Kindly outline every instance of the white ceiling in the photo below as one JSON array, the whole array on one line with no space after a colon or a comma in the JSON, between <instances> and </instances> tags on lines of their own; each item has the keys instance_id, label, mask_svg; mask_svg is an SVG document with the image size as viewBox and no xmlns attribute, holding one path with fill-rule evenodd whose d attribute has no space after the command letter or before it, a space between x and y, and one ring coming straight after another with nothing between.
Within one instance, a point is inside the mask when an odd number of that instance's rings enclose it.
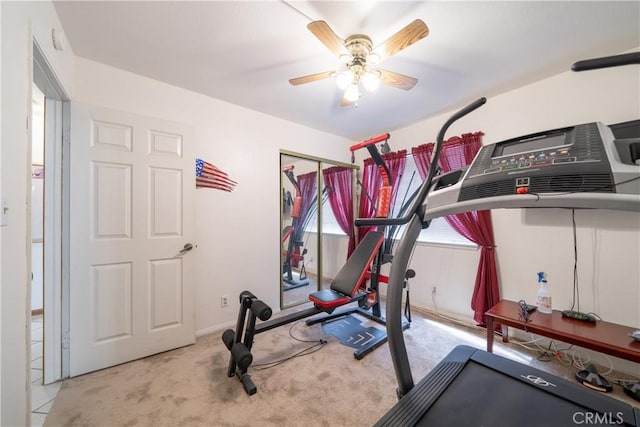
<instances>
[{"instance_id":1,"label":"white ceiling","mask_svg":"<svg viewBox=\"0 0 640 427\"><path fill-rule=\"evenodd\" d=\"M640 47L640 2L636 1L546 1L542 2L524 1L440 1L418 2L396 1L262 1L152 2L54 1L70 46L77 55L353 140L362 140L460 106L480 96L490 97L513 88L565 71L577 60L617 54ZM410 91L382 86L375 93L364 93L357 107L340 107L342 95L331 79L293 87L287 82L291 78L324 71L339 70L344 66L306 27L312 20L325 20L341 39L356 33L368 34L376 46L417 18L423 19L431 31L427 37L383 62L380 67L417 78L420 82Z\"/></svg>"}]
</instances>

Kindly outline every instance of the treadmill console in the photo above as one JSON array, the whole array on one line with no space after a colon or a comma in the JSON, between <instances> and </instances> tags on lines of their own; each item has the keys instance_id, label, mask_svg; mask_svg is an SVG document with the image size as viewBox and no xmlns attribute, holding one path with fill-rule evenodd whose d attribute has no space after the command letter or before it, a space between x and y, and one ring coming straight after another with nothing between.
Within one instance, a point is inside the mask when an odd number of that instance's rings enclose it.
<instances>
[{"instance_id":1,"label":"treadmill console","mask_svg":"<svg viewBox=\"0 0 640 427\"><path fill-rule=\"evenodd\" d=\"M536 193L556 191L594 191L615 192L611 170L604 148L602 138L595 123L538 133L517 138L482 147L467 174L460 193L459 201L498 195Z\"/></svg>"},{"instance_id":2,"label":"treadmill console","mask_svg":"<svg viewBox=\"0 0 640 427\"><path fill-rule=\"evenodd\" d=\"M480 209L542 207L595 208L640 211L640 166L632 153L639 143L637 139L616 141L610 128L600 123L587 123L518 137L482 147L467 170L456 171L435 178L425 203L425 220L440 216Z\"/></svg>"}]
</instances>

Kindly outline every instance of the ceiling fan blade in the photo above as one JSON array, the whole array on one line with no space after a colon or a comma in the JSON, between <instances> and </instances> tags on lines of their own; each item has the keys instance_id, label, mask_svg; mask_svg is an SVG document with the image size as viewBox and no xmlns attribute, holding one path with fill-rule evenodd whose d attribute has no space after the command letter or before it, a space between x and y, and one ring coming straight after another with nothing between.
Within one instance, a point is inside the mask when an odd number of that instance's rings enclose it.
<instances>
[{"instance_id":1,"label":"ceiling fan blade","mask_svg":"<svg viewBox=\"0 0 640 427\"><path fill-rule=\"evenodd\" d=\"M326 71L328 72L323 72L290 79L289 82L292 85L299 85L308 83L320 80L331 77L334 71Z\"/></svg>"},{"instance_id":2,"label":"ceiling fan blade","mask_svg":"<svg viewBox=\"0 0 640 427\"><path fill-rule=\"evenodd\" d=\"M380 80L383 84L405 90L409 90L413 88L417 83L418 79L397 73L385 70L378 69L376 71L380 72Z\"/></svg>"},{"instance_id":3,"label":"ceiling fan blade","mask_svg":"<svg viewBox=\"0 0 640 427\"><path fill-rule=\"evenodd\" d=\"M374 49L374 52L380 55L380 61L385 59L397 53L425 37L429 34L429 30L425 23L421 19L417 19L399 31Z\"/></svg>"},{"instance_id":4,"label":"ceiling fan blade","mask_svg":"<svg viewBox=\"0 0 640 427\"><path fill-rule=\"evenodd\" d=\"M314 21L308 24L307 27L327 48L337 56L348 53L343 40L339 37L334 32L325 21L319 20L321 21Z\"/></svg>"}]
</instances>

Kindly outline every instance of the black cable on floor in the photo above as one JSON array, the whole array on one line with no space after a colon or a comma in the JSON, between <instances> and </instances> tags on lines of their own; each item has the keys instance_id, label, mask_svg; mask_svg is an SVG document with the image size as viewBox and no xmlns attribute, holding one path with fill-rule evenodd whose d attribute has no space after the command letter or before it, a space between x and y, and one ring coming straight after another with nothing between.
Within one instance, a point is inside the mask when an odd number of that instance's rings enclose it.
<instances>
[{"instance_id":1,"label":"black cable on floor","mask_svg":"<svg viewBox=\"0 0 640 427\"><path fill-rule=\"evenodd\" d=\"M305 343L316 343L310 346L291 355L284 358L272 361L259 364L253 364L252 366L256 371L261 370L265 370L279 365L285 362L293 359L297 357L301 357L309 355L314 353L322 349L327 343L326 339L314 340L304 340L293 335L292 330L299 322L296 322L291 325L289 329L289 333L290 337L297 341Z\"/></svg>"}]
</instances>

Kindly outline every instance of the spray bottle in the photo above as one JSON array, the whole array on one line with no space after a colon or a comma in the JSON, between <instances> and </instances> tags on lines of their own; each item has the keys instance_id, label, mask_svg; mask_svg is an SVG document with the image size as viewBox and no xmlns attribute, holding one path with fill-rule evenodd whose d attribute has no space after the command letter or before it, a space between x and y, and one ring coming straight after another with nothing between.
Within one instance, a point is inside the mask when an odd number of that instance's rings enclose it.
<instances>
[{"instance_id":1,"label":"spray bottle","mask_svg":"<svg viewBox=\"0 0 640 427\"><path fill-rule=\"evenodd\" d=\"M552 298L548 283L547 284L546 274L543 272L538 272L538 279L539 287L537 293L537 308L538 312L548 314L552 314Z\"/></svg>"}]
</instances>

